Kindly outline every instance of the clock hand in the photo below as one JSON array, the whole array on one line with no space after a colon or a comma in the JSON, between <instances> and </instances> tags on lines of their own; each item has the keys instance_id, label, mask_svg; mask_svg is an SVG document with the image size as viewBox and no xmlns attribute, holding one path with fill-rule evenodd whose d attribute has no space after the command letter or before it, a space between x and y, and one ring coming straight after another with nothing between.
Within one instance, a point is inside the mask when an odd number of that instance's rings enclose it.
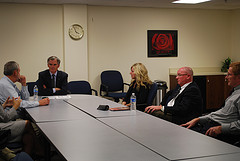
<instances>
[{"instance_id":1,"label":"clock hand","mask_svg":"<svg viewBox=\"0 0 240 161\"><path fill-rule=\"evenodd\" d=\"M75 32L79 34L79 33L73 25L73 29L74 27Z\"/></svg>"}]
</instances>

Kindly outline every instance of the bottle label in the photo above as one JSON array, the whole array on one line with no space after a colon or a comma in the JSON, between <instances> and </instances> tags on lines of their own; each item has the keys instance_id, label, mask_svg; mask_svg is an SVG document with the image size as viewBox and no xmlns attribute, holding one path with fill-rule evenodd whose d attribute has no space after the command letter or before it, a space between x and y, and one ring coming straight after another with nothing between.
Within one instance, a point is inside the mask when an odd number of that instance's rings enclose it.
<instances>
[{"instance_id":1,"label":"bottle label","mask_svg":"<svg viewBox=\"0 0 240 161\"><path fill-rule=\"evenodd\" d=\"M38 92L38 88L36 84L33 89L33 92L36 93Z\"/></svg>"},{"instance_id":2,"label":"bottle label","mask_svg":"<svg viewBox=\"0 0 240 161\"><path fill-rule=\"evenodd\" d=\"M136 100L137 99L133 98L132 97L131 102L136 102Z\"/></svg>"}]
</instances>

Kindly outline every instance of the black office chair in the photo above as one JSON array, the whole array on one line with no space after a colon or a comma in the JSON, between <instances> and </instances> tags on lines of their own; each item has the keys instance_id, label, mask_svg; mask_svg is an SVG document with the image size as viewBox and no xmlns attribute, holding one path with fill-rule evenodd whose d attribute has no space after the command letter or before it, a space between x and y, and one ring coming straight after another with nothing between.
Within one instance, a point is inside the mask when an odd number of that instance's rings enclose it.
<instances>
[{"instance_id":1,"label":"black office chair","mask_svg":"<svg viewBox=\"0 0 240 161\"><path fill-rule=\"evenodd\" d=\"M33 96L33 89L36 84L37 86L37 82L27 82L28 90L30 94L30 96Z\"/></svg>"},{"instance_id":2,"label":"black office chair","mask_svg":"<svg viewBox=\"0 0 240 161\"><path fill-rule=\"evenodd\" d=\"M120 97L121 98L124 98L126 94L126 92L124 92L124 85L128 85L129 87L129 84L123 82L123 80L122 76L120 72L115 70L106 70L108 71L104 71L101 73L101 77L100 94L101 96L110 97L112 97L113 98L115 102L119 102Z\"/></svg>"},{"instance_id":3,"label":"black office chair","mask_svg":"<svg viewBox=\"0 0 240 161\"><path fill-rule=\"evenodd\" d=\"M151 106L156 95L158 87L156 83L153 82L153 83L149 92L148 98L147 101L147 106Z\"/></svg>"},{"instance_id":4,"label":"black office chair","mask_svg":"<svg viewBox=\"0 0 240 161\"><path fill-rule=\"evenodd\" d=\"M92 91L95 92L96 97L98 94L96 90L91 88L90 84L88 83L90 82L84 81L71 81L67 84L68 92L68 93L73 94L87 94L92 95Z\"/></svg>"},{"instance_id":5,"label":"black office chair","mask_svg":"<svg viewBox=\"0 0 240 161\"><path fill-rule=\"evenodd\" d=\"M147 103L145 104L137 104L137 108L138 107L141 109L148 107L146 106L151 106L156 95L158 87L156 83L153 82L153 83L149 91L148 98L147 99Z\"/></svg>"}]
</instances>

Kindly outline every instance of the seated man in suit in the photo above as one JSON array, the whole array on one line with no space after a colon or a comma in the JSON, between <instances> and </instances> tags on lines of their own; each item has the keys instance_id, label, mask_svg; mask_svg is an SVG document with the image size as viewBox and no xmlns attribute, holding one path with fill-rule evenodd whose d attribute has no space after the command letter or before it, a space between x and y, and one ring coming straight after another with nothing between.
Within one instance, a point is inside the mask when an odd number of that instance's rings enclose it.
<instances>
[{"instance_id":1,"label":"seated man in suit","mask_svg":"<svg viewBox=\"0 0 240 161\"><path fill-rule=\"evenodd\" d=\"M4 103L7 99L9 97L16 97L14 98L20 97L22 100L20 107L24 107L22 108L28 107L32 107L48 105L49 104L49 100L48 98L42 99L38 101L29 101L30 93L29 95L28 89L26 83L26 78L24 75L20 75L20 68L19 64L14 61L8 61L4 66L4 75L5 75L0 81L0 103ZM18 82L22 84L21 90L18 89L15 83Z\"/></svg>"},{"instance_id":2,"label":"seated man in suit","mask_svg":"<svg viewBox=\"0 0 240 161\"><path fill-rule=\"evenodd\" d=\"M150 106L145 109L145 112L150 113L156 116L172 122L177 124L181 124L192 119L201 115L202 113L202 100L201 93L199 88L195 82L193 82L193 72L191 68L189 67L182 67L177 71L177 75L176 77L178 84L176 88L175 89L168 92L166 94L159 106Z\"/></svg>"},{"instance_id":3,"label":"seated man in suit","mask_svg":"<svg viewBox=\"0 0 240 161\"><path fill-rule=\"evenodd\" d=\"M228 82L228 85L234 88L233 92L225 101L225 103L222 108L218 110L207 115L196 118L190 121L185 124L181 125L199 132L209 136L215 137L218 139L232 144L239 140L240 132L240 62L236 62L231 64L229 68L228 73L225 78Z\"/></svg>"},{"instance_id":4,"label":"seated man in suit","mask_svg":"<svg viewBox=\"0 0 240 161\"><path fill-rule=\"evenodd\" d=\"M59 71L58 69L60 65L60 60L59 58L55 56L52 56L47 59L48 69L39 73L38 83L39 95L45 96L58 95L66 95L67 93L67 86L68 80L67 82L68 76L68 74L62 71Z\"/></svg>"}]
</instances>

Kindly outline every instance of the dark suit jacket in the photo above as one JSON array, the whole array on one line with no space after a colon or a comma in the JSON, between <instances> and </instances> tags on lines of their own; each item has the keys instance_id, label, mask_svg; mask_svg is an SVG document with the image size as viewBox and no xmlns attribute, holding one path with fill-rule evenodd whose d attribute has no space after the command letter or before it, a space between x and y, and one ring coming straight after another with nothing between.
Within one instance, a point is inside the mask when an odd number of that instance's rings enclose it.
<instances>
[{"instance_id":1,"label":"dark suit jacket","mask_svg":"<svg viewBox=\"0 0 240 161\"><path fill-rule=\"evenodd\" d=\"M130 98L133 92L134 94L135 92L136 98L136 105L137 110L144 111L147 105L147 102L149 91L151 87L152 86L144 82L144 84L147 86L140 86L140 89L138 90L134 87L135 81L130 85L130 86L124 99L122 100L125 101L128 105L130 102Z\"/></svg>"},{"instance_id":2,"label":"dark suit jacket","mask_svg":"<svg viewBox=\"0 0 240 161\"><path fill-rule=\"evenodd\" d=\"M172 115L172 122L178 124L182 124L187 122L193 119L194 118L201 116L202 112L203 104L200 90L196 83L194 82L192 82L180 93L176 99L173 107L166 106L168 97L170 97L172 93L173 92L177 89L175 87L175 89L168 92L167 93L160 104L164 106L164 113L166 114L168 113Z\"/></svg>"},{"instance_id":3,"label":"dark suit jacket","mask_svg":"<svg viewBox=\"0 0 240 161\"><path fill-rule=\"evenodd\" d=\"M67 93L67 86L68 80L67 82L68 76L68 74L62 71L58 71L57 73L56 80L56 86L57 88L61 88L61 90L57 91L54 93L53 93L51 80L51 76L49 72L49 70L44 70L46 71L39 72L38 83L39 95L42 96L60 95L66 95ZM43 86L44 84L46 87L45 89Z\"/></svg>"}]
</instances>

